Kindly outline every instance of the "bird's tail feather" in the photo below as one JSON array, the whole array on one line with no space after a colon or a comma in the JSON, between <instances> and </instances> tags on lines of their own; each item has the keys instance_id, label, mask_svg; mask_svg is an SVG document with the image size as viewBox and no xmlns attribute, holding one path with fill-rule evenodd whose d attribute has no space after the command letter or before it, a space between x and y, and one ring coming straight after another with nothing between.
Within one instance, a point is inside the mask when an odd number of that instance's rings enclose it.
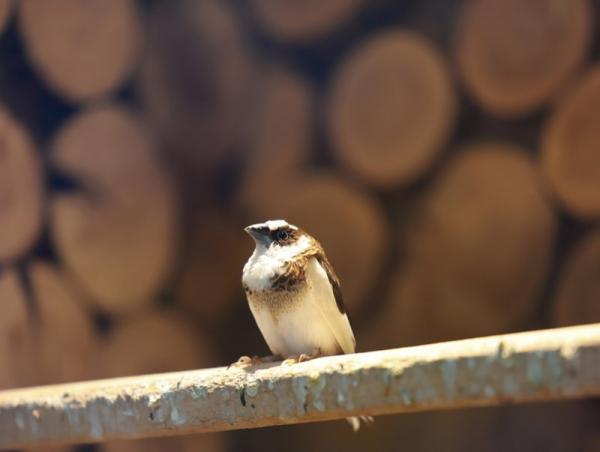
<instances>
[{"instance_id":1,"label":"bird's tail feather","mask_svg":"<svg viewBox=\"0 0 600 452\"><path fill-rule=\"evenodd\" d=\"M346 419L352 428L354 432L357 432L360 428L361 424L361 420L365 425L371 424L374 422L374 418L370 416L363 416L355 417L357 416L353 417L350 417L346 418Z\"/></svg>"}]
</instances>

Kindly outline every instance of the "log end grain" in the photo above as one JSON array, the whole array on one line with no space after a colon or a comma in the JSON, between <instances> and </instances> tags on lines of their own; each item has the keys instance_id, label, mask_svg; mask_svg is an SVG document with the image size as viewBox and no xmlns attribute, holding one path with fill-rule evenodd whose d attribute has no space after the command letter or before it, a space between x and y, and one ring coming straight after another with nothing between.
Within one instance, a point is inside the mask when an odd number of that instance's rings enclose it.
<instances>
[{"instance_id":1,"label":"log end grain","mask_svg":"<svg viewBox=\"0 0 600 452\"><path fill-rule=\"evenodd\" d=\"M172 159L178 165L190 168L198 175L212 169L230 155L247 133L247 110L252 104L255 85L255 70L252 51L235 10L226 2L211 0L199 2L191 0L181 0L172 2L159 2L151 9L148 20L147 48L141 66L138 82L139 90L150 122L159 132L163 141L169 145Z\"/></svg>"},{"instance_id":2,"label":"log end grain","mask_svg":"<svg viewBox=\"0 0 600 452\"><path fill-rule=\"evenodd\" d=\"M576 85L571 93L566 94L548 121L543 131L542 140L542 167L553 192L567 210L575 216L585 219L600 218L600 146L600 137L597 126L600 122L600 66L596 66Z\"/></svg>"},{"instance_id":3,"label":"log end grain","mask_svg":"<svg viewBox=\"0 0 600 452\"><path fill-rule=\"evenodd\" d=\"M72 102L81 102L102 96L114 91L130 73L136 62L141 40L141 26L136 5L133 0L116 0L108 2L97 0L82 2L75 0L58 0L50 2L38 2L34 0L22 0L19 5L19 17L20 29L28 56L45 82L57 93Z\"/></svg>"},{"instance_id":4,"label":"log end grain","mask_svg":"<svg viewBox=\"0 0 600 452\"><path fill-rule=\"evenodd\" d=\"M239 199L241 210L260 211L260 206L265 199L273 195L273 188L285 183L286 178L293 179L293 174L299 171L308 161L314 141L314 95L312 87L305 79L284 68L275 66L268 69L255 113L255 126L245 150L247 160L239 192Z\"/></svg>"},{"instance_id":5,"label":"log end grain","mask_svg":"<svg viewBox=\"0 0 600 452\"><path fill-rule=\"evenodd\" d=\"M175 297L178 303L189 308L199 315L206 323L220 320L235 307L244 296L241 286L241 272L244 264L252 251L252 246L242 229L243 225L223 215L204 213L193 220L192 226L182 259L183 271L176 282Z\"/></svg>"},{"instance_id":6,"label":"log end grain","mask_svg":"<svg viewBox=\"0 0 600 452\"><path fill-rule=\"evenodd\" d=\"M315 96L311 84L301 76L281 66L271 66L265 71L259 97L253 116L253 131L246 146L247 150L249 171L255 171L263 175L299 168L307 159L313 140L313 123Z\"/></svg>"},{"instance_id":7,"label":"log end grain","mask_svg":"<svg viewBox=\"0 0 600 452\"><path fill-rule=\"evenodd\" d=\"M555 325L562 326L594 322L600 322L600 231L596 231L585 237L579 242L566 262L560 278L554 302L553 315Z\"/></svg>"},{"instance_id":8,"label":"log end grain","mask_svg":"<svg viewBox=\"0 0 600 452\"><path fill-rule=\"evenodd\" d=\"M23 256L32 245L38 236L42 227L44 195L44 179L41 160L26 130L4 109L0 109L0 262L5 262Z\"/></svg>"},{"instance_id":9,"label":"log end grain","mask_svg":"<svg viewBox=\"0 0 600 452\"><path fill-rule=\"evenodd\" d=\"M64 274L52 266L38 261L31 263L28 270L33 290L37 320L31 326L36 342L36 359L41 371L37 384L50 384L86 380L97 376L96 365L96 343L90 318L80 296Z\"/></svg>"},{"instance_id":10,"label":"log end grain","mask_svg":"<svg viewBox=\"0 0 600 452\"><path fill-rule=\"evenodd\" d=\"M89 109L79 114L65 125L56 136L53 145L52 162L65 173L77 179L83 187L81 191L57 195L51 205L51 234L59 254L70 271L99 307L111 313L130 312L148 304L171 273L176 251L178 205L171 179L159 160L148 132L135 117L123 109L113 105Z\"/></svg>"},{"instance_id":11,"label":"log end grain","mask_svg":"<svg viewBox=\"0 0 600 452\"><path fill-rule=\"evenodd\" d=\"M549 99L568 79L584 59L590 44L592 11L590 3L586 0L563 1L543 0L471 0L465 3L456 27L455 46L455 56L460 74L469 92L483 108L495 115L512 117L528 113Z\"/></svg>"},{"instance_id":12,"label":"log end grain","mask_svg":"<svg viewBox=\"0 0 600 452\"><path fill-rule=\"evenodd\" d=\"M404 265L388 298L382 316L388 318L387 337L398 336L399 343L410 344L453 339L506 332L525 327L531 315L549 268L556 226L556 219L546 199L535 167L522 149L510 144L489 142L468 146L453 159L425 195L423 203L406 236L408 247Z\"/></svg>"},{"instance_id":13,"label":"log end grain","mask_svg":"<svg viewBox=\"0 0 600 452\"><path fill-rule=\"evenodd\" d=\"M169 437L135 440L131 440L111 442L106 443L99 446L99 452L164 452L168 451L177 452L224 452L228 450L226 438L224 434L215 433L209 434L203 434L190 435L179 437Z\"/></svg>"},{"instance_id":14,"label":"log end grain","mask_svg":"<svg viewBox=\"0 0 600 452\"><path fill-rule=\"evenodd\" d=\"M155 311L118 324L108 339L100 346L98 359L101 363L101 376L105 378L159 373L208 367L216 364L215 350L211 343L195 329L189 318L176 311Z\"/></svg>"},{"instance_id":15,"label":"log end grain","mask_svg":"<svg viewBox=\"0 0 600 452\"><path fill-rule=\"evenodd\" d=\"M31 352L31 338L29 332L30 328L27 309L27 298L15 270L5 269L0 275L0 298L2 309L2 315L0 315L0 370L0 389L5 389L29 385L34 382L33 377L35 373L30 367L34 362L34 356Z\"/></svg>"},{"instance_id":16,"label":"log end grain","mask_svg":"<svg viewBox=\"0 0 600 452\"><path fill-rule=\"evenodd\" d=\"M312 42L318 39L322 39L352 17L364 2L360 0L330 0L326 2L321 2L317 0L295 0L289 1L267 0L252 0L252 4L255 15L262 29L270 35L279 40L287 42L300 43Z\"/></svg>"},{"instance_id":17,"label":"log end grain","mask_svg":"<svg viewBox=\"0 0 600 452\"><path fill-rule=\"evenodd\" d=\"M337 159L357 174L378 187L389 188L408 183L420 176L431 164L448 138L454 122L456 111L456 101L449 73L442 57L429 41L415 33L398 30L392 30L380 33L369 39L351 53L338 69L332 84L327 106L328 132Z\"/></svg>"}]
</instances>

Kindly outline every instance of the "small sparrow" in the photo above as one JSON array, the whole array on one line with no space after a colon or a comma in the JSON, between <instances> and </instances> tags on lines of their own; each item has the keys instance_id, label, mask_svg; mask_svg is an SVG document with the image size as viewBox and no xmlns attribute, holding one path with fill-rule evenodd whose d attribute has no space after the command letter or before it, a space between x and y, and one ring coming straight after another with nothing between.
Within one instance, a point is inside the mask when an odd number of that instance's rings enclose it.
<instances>
[{"instance_id":1,"label":"small sparrow","mask_svg":"<svg viewBox=\"0 0 600 452\"><path fill-rule=\"evenodd\" d=\"M319 242L303 230L283 220L273 220L247 226L244 230L254 239L256 247L243 269L242 281L250 309L267 344L274 355L287 359L283 362L300 362L319 356L355 352L356 341L343 302L339 281ZM356 416L348 419L355 432L360 427L360 420ZM360 418L366 422L372 422L372 418L365 416Z\"/></svg>"}]
</instances>

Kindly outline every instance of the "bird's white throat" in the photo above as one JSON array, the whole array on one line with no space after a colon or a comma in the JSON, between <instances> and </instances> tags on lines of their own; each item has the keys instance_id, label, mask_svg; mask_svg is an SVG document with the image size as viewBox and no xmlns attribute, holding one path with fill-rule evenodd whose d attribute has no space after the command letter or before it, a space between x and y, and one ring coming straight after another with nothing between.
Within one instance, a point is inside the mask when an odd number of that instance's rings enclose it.
<instances>
[{"instance_id":1,"label":"bird's white throat","mask_svg":"<svg viewBox=\"0 0 600 452\"><path fill-rule=\"evenodd\" d=\"M293 260L310 248L311 242L307 236L301 235L296 242L286 246L281 246L274 244L268 247L263 244L258 243L253 253L245 265L243 270L242 279L243 283L251 290L256 291L262 291L270 288L273 279L284 271L287 263Z\"/></svg>"}]
</instances>

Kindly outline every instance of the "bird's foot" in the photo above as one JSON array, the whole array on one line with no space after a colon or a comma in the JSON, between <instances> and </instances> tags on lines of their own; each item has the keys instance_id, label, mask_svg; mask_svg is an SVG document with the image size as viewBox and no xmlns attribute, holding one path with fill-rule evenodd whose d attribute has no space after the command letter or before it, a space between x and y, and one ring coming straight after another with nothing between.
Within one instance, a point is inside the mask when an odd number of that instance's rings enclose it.
<instances>
[{"instance_id":1,"label":"bird's foot","mask_svg":"<svg viewBox=\"0 0 600 452\"><path fill-rule=\"evenodd\" d=\"M320 350L316 350L311 353L312 354L307 354L303 353L299 355L294 355L287 358L280 364L284 365L289 365L303 362L311 360L322 355Z\"/></svg>"},{"instance_id":2,"label":"bird's foot","mask_svg":"<svg viewBox=\"0 0 600 452\"><path fill-rule=\"evenodd\" d=\"M263 363L268 363L276 361L280 359L280 357L276 355L270 355L262 357L255 355L251 357L245 355L240 357L237 361L229 365L228 368L234 367L241 368L255 365Z\"/></svg>"}]
</instances>

